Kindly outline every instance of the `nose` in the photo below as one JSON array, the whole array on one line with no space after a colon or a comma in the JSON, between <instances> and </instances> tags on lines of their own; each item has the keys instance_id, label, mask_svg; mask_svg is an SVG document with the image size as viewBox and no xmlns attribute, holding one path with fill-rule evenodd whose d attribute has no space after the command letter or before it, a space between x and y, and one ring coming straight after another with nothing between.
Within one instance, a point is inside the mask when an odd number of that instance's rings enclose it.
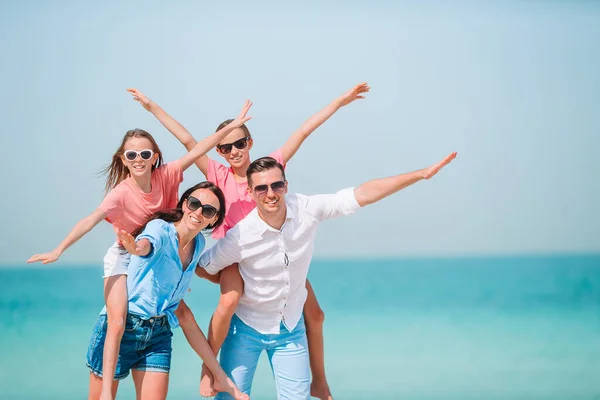
<instances>
[{"instance_id":1,"label":"nose","mask_svg":"<svg viewBox=\"0 0 600 400\"><path fill-rule=\"evenodd\" d=\"M267 190L266 197L270 198L274 198L272 197L277 196L277 194L272 188L270 185L268 185Z\"/></svg>"},{"instance_id":2,"label":"nose","mask_svg":"<svg viewBox=\"0 0 600 400\"><path fill-rule=\"evenodd\" d=\"M234 146L232 146L232 149L230 153L232 157L236 157L240 155L241 151Z\"/></svg>"}]
</instances>

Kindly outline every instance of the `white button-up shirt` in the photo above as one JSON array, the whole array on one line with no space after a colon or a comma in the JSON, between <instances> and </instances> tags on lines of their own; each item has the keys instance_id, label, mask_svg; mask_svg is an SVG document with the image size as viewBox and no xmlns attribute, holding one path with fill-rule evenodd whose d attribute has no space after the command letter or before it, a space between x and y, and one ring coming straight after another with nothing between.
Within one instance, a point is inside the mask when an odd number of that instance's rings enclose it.
<instances>
[{"instance_id":1,"label":"white button-up shirt","mask_svg":"<svg viewBox=\"0 0 600 400\"><path fill-rule=\"evenodd\" d=\"M355 197L353 188L348 188L333 194L309 196L297 194L285 195L285 201L287 210L285 222L280 230L274 229L261 219L256 208L252 211L201 257L199 265L205 268L208 273L213 274L238 261L241 275L244 281L244 291L239 303L236 313L242 321L262 334L279 334L281 321L290 332L295 328L301 317L307 294L306 279L312 256L317 229L320 222L327 219L353 213L360 207Z\"/></svg>"}]
</instances>

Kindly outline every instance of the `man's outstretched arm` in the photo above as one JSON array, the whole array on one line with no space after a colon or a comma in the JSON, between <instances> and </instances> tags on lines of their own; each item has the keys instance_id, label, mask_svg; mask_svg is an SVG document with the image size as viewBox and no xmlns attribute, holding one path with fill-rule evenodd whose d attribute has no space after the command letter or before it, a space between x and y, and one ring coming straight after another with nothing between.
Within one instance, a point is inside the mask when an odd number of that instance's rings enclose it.
<instances>
[{"instance_id":1,"label":"man's outstretched arm","mask_svg":"<svg viewBox=\"0 0 600 400\"><path fill-rule=\"evenodd\" d=\"M358 203L362 207L374 203L415 183L424 179L429 179L439 172L445 166L449 163L456 157L457 153L453 152L438 163L426 168L412 172L385 178L377 179L369 181L361 185L354 190L354 195Z\"/></svg>"}]
</instances>

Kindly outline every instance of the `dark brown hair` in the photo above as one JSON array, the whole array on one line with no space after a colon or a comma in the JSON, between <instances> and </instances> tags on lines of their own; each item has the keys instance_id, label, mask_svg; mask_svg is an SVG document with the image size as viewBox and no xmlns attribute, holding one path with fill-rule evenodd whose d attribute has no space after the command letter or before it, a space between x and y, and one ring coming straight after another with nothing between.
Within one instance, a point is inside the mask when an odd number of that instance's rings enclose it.
<instances>
[{"instance_id":1,"label":"dark brown hair","mask_svg":"<svg viewBox=\"0 0 600 400\"><path fill-rule=\"evenodd\" d=\"M150 216L144 225L132 232L132 236L137 237L146 227L149 222L156 219L160 219L172 223L180 221L184 214L182 208L184 203L193 192L199 189L206 189L211 191L217 197L219 204L218 217L214 224L207 226L203 231L205 232L210 231L218 227L223 223L226 209L225 200L222 190L214 184L207 181L204 181L186 190L182 195L177 205L177 209L156 212Z\"/></svg>"},{"instance_id":2,"label":"dark brown hair","mask_svg":"<svg viewBox=\"0 0 600 400\"><path fill-rule=\"evenodd\" d=\"M271 169L278 168L281 172L284 180L286 179L284 170L283 166L279 163L272 157L262 157L252 162L248 167L246 174L248 180L248 184L251 185L251 175L255 173L266 171Z\"/></svg>"},{"instance_id":3,"label":"dark brown hair","mask_svg":"<svg viewBox=\"0 0 600 400\"><path fill-rule=\"evenodd\" d=\"M121 144L115 153L113 154L111 163L104 168L101 173L107 176L105 187L105 192L107 193L130 175L127 168L123 163L121 157L123 153L125 143L132 138L145 138L149 140L153 146L153 150L158 156L156 163L152 167L152 171L161 166L163 162L163 158L162 153L152 135L141 129L138 128L127 131L122 140Z\"/></svg>"},{"instance_id":4,"label":"dark brown hair","mask_svg":"<svg viewBox=\"0 0 600 400\"><path fill-rule=\"evenodd\" d=\"M218 131L227 126L232 122L235 120L233 119L228 119L219 124L216 130L217 131ZM252 138L251 134L249 130L245 124L243 124L238 128L241 129L248 138Z\"/></svg>"}]
</instances>

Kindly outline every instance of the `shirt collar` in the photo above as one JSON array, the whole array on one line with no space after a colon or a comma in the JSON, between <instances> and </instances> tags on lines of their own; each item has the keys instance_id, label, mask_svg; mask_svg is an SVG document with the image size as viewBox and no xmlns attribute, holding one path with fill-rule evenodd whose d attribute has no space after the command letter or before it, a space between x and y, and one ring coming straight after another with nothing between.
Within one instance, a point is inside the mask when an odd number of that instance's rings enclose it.
<instances>
[{"instance_id":1,"label":"shirt collar","mask_svg":"<svg viewBox=\"0 0 600 400\"><path fill-rule=\"evenodd\" d=\"M253 211L254 215L255 225L260 234L264 234L267 231L279 232L281 231L272 227L265 222L260 216L258 212L257 206ZM286 206L286 218L282 228L287 224L288 220L297 218L297 212L295 208L291 203L286 195L284 198Z\"/></svg>"}]
</instances>

